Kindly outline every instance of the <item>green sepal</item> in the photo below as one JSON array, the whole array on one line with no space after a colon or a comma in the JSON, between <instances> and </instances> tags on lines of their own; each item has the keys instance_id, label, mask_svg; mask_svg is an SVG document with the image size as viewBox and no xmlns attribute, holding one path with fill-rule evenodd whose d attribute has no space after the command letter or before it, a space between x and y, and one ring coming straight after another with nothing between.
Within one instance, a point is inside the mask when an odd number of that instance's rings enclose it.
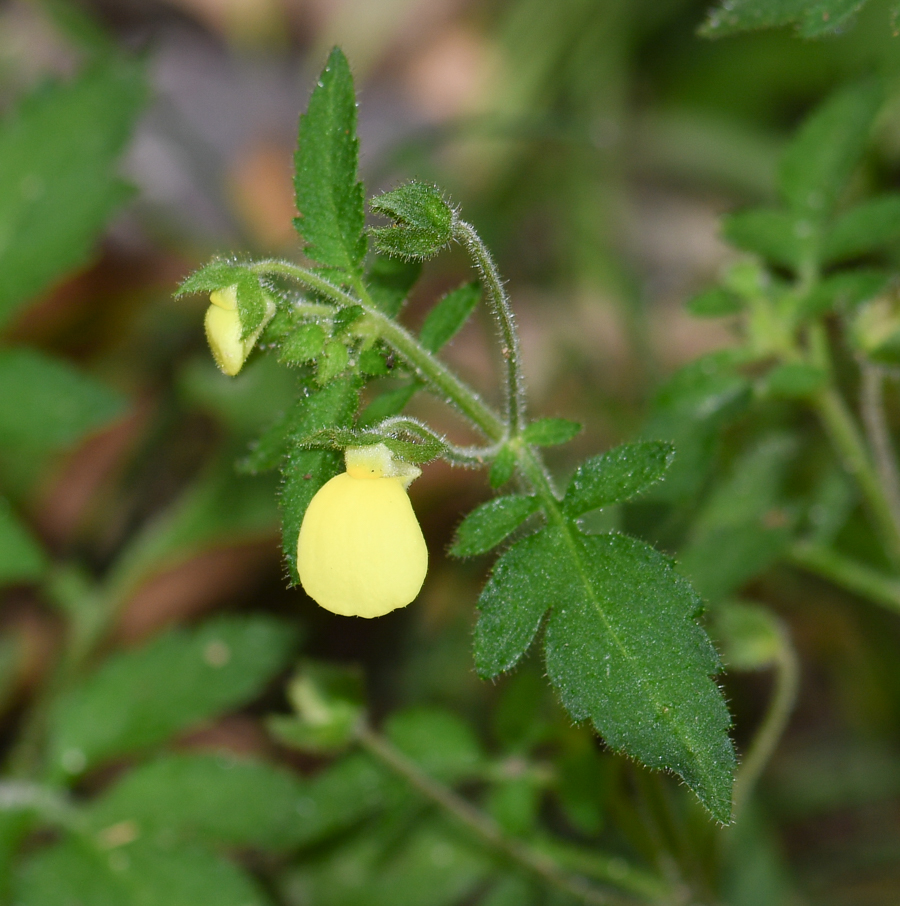
<instances>
[{"instance_id":1,"label":"green sepal","mask_svg":"<svg viewBox=\"0 0 900 906\"><path fill-rule=\"evenodd\" d=\"M455 540L449 551L453 557L468 557L487 552L501 543L529 517L540 508L539 500L535 497L520 495L510 495L495 498L480 505L466 516L457 529Z\"/></svg>"},{"instance_id":2,"label":"green sepal","mask_svg":"<svg viewBox=\"0 0 900 906\"><path fill-rule=\"evenodd\" d=\"M476 307L481 297L481 287L479 282L475 281L463 285L448 293L439 300L427 315L419 334L420 343L431 353L436 353L460 330Z\"/></svg>"},{"instance_id":3,"label":"green sepal","mask_svg":"<svg viewBox=\"0 0 900 906\"><path fill-rule=\"evenodd\" d=\"M413 181L374 198L369 201L371 210L392 220L393 224L389 227L371 229L376 248L384 254L409 260L424 260L435 255L451 242L455 212L439 189L432 185Z\"/></svg>"},{"instance_id":4,"label":"green sepal","mask_svg":"<svg viewBox=\"0 0 900 906\"><path fill-rule=\"evenodd\" d=\"M563 501L563 510L571 517L576 517L588 511L631 499L662 479L675 458L675 449L672 444L659 441L642 441L621 445L603 454L591 458L578 467L567 488Z\"/></svg>"},{"instance_id":5,"label":"green sepal","mask_svg":"<svg viewBox=\"0 0 900 906\"><path fill-rule=\"evenodd\" d=\"M358 157L358 140L356 134L357 110L352 77L346 57L337 46L332 51L311 96L307 110L300 118L294 180L298 216L294 221L297 231L306 242L305 253L313 261L337 272L340 279L347 280L360 276L367 245L364 230L363 185L357 179Z\"/></svg>"},{"instance_id":6,"label":"green sepal","mask_svg":"<svg viewBox=\"0 0 900 906\"><path fill-rule=\"evenodd\" d=\"M531 423L526 427L522 435L523 439L526 443L538 446L553 446L567 443L581 432L582 424L563 418L542 418Z\"/></svg>"},{"instance_id":7,"label":"green sepal","mask_svg":"<svg viewBox=\"0 0 900 906\"><path fill-rule=\"evenodd\" d=\"M176 298L189 294L209 293L235 286L241 326L242 340L253 334L265 320L270 311L269 305L271 301L268 294L262 286L258 276L242 263L215 259L192 274L181 283L175 294Z\"/></svg>"}]
</instances>

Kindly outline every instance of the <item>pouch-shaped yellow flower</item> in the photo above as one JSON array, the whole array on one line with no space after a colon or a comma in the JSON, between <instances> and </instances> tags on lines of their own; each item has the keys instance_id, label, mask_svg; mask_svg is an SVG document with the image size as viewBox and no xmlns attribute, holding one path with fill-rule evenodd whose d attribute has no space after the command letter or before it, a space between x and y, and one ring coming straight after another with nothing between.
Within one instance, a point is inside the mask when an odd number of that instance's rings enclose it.
<instances>
[{"instance_id":1,"label":"pouch-shaped yellow flower","mask_svg":"<svg viewBox=\"0 0 900 906\"><path fill-rule=\"evenodd\" d=\"M221 371L230 376L234 376L238 374L265 326L275 313L275 305L268 301L266 316L259 328L245 338L241 339L242 329L237 302L237 286L232 286L210 293L210 304L205 317L205 327L207 339L214 358Z\"/></svg>"},{"instance_id":2,"label":"pouch-shaped yellow flower","mask_svg":"<svg viewBox=\"0 0 900 906\"><path fill-rule=\"evenodd\" d=\"M389 449L383 444L348 449L345 453L346 471L327 482L314 496L305 513L298 539L297 569L303 589L324 609L346 616L377 617L408 604L417 596L426 576L428 556L426 544L406 491L407 485L421 473L414 465L395 461Z\"/></svg>"}]
</instances>

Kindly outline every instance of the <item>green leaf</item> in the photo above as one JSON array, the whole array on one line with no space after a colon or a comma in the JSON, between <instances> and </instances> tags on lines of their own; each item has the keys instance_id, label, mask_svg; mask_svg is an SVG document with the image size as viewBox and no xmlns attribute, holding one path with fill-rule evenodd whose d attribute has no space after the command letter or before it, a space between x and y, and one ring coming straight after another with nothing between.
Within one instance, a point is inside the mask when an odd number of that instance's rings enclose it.
<instances>
[{"instance_id":1,"label":"green leaf","mask_svg":"<svg viewBox=\"0 0 900 906\"><path fill-rule=\"evenodd\" d=\"M785 200L796 216L804 218L811 224L819 222L830 215L859 161L868 142L873 120L882 103L882 91L878 82L861 82L840 89L815 110L792 139L783 156L779 171L779 188Z\"/></svg>"},{"instance_id":2,"label":"green leaf","mask_svg":"<svg viewBox=\"0 0 900 906\"><path fill-rule=\"evenodd\" d=\"M693 297L687 303L687 309L694 317L720 317L735 314L741 311L744 307L740 297L726 289L715 287L704 291Z\"/></svg>"},{"instance_id":3,"label":"green leaf","mask_svg":"<svg viewBox=\"0 0 900 906\"><path fill-rule=\"evenodd\" d=\"M724 237L737 247L759 255L766 260L796 271L804 259L811 254L810 242L813 238L813 227L807 221L798 221L796 217L784 211L762 208L758 208L729 215L723 219L722 230Z\"/></svg>"},{"instance_id":4,"label":"green leaf","mask_svg":"<svg viewBox=\"0 0 900 906\"><path fill-rule=\"evenodd\" d=\"M852 208L837 219L826 234L822 260L830 263L881 250L900 238L900 193L885 194Z\"/></svg>"},{"instance_id":5,"label":"green leaf","mask_svg":"<svg viewBox=\"0 0 900 906\"><path fill-rule=\"evenodd\" d=\"M800 317L811 318L824 314L831 310L844 311L851 311L882 293L892 279L891 273L883 270L859 268L830 275L819 281L810 294L803 299L799 313Z\"/></svg>"},{"instance_id":6,"label":"green leaf","mask_svg":"<svg viewBox=\"0 0 900 906\"><path fill-rule=\"evenodd\" d=\"M416 707L402 710L393 714L387 722L385 729L386 735L397 748L414 761L428 774L446 783L454 783L475 776L483 764L483 754L477 740L468 724L451 712L443 709L430 707Z\"/></svg>"},{"instance_id":7,"label":"green leaf","mask_svg":"<svg viewBox=\"0 0 900 906\"><path fill-rule=\"evenodd\" d=\"M467 557L487 552L501 543L531 515L538 510L540 505L537 498L518 495L510 495L495 498L479 506L469 513L457 529L455 540L449 552L453 557Z\"/></svg>"},{"instance_id":8,"label":"green leaf","mask_svg":"<svg viewBox=\"0 0 900 906\"><path fill-rule=\"evenodd\" d=\"M301 364L312 361L323 353L327 337L325 330L318 323L308 323L298 326L281 344L277 359L284 364Z\"/></svg>"},{"instance_id":9,"label":"green leaf","mask_svg":"<svg viewBox=\"0 0 900 906\"><path fill-rule=\"evenodd\" d=\"M622 535L585 536L571 528L553 526L516 543L499 561L480 599L475 636L476 667L482 676L494 676L512 667L529 646L548 609L550 613L545 639L547 672L574 720L590 719L609 746L639 759L648 767L668 769L681 776L715 818L726 824L730 819L734 754L727 732L730 719L719 689L709 676L721 669L715 652L695 618L702 604L690 585L675 573L669 561L649 546Z\"/></svg>"},{"instance_id":10,"label":"green leaf","mask_svg":"<svg viewBox=\"0 0 900 906\"><path fill-rule=\"evenodd\" d=\"M358 359L359 368L362 373L372 376L384 376L389 374L389 369L386 359L385 353L379 348L370 348L360 352Z\"/></svg>"},{"instance_id":11,"label":"green leaf","mask_svg":"<svg viewBox=\"0 0 900 906\"><path fill-rule=\"evenodd\" d=\"M737 372L738 357L729 353L716 353L698 359L677 371L661 389L654 400L649 420L643 432L644 437L668 441L674 445L677 455L663 483L656 486L650 493L657 500L682 501L695 495L706 480L718 450L722 427L746 409L751 397L751 385L747 378Z\"/></svg>"},{"instance_id":12,"label":"green leaf","mask_svg":"<svg viewBox=\"0 0 900 906\"><path fill-rule=\"evenodd\" d=\"M80 906L194 906L208 901L212 893L218 906L262 906L269 901L246 874L230 862L196 846L170 845L143 839L107 850L83 840L72 838L39 850L25 860L15 884L15 902L21 906L57 906L76 903Z\"/></svg>"},{"instance_id":13,"label":"green leaf","mask_svg":"<svg viewBox=\"0 0 900 906\"><path fill-rule=\"evenodd\" d=\"M287 453L281 460L282 484L280 494L280 505L282 513L282 544L292 584L300 582L296 570L297 542L303 517L311 499L322 485L341 470L343 463L342 454L332 451L301 449L296 443L320 430L351 425L358 406L360 383L356 377L345 377L335 380L307 398L281 436L287 441Z\"/></svg>"},{"instance_id":14,"label":"green leaf","mask_svg":"<svg viewBox=\"0 0 900 906\"><path fill-rule=\"evenodd\" d=\"M212 843L236 847L247 847L276 852L291 847L295 825L299 822L298 804L306 792L306 784L296 775L267 763L238 758L228 754L177 754L162 757L134 769L87 808L86 818L89 829L101 839L108 839L124 821L132 823L136 833L143 837L177 836L187 840L198 838Z\"/></svg>"},{"instance_id":15,"label":"green leaf","mask_svg":"<svg viewBox=\"0 0 900 906\"><path fill-rule=\"evenodd\" d=\"M524 775L505 778L493 784L488 793L487 811L507 834L520 837L533 833L537 822L537 816L541 801L542 791L532 776Z\"/></svg>"},{"instance_id":16,"label":"green leaf","mask_svg":"<svg viewBox=\"0 0 900 906\"><path fill-rule=\"evenodd\" d=\"M790 541L794 520L791 513L780 500L780 493L787 469L796 452L796 444L790 436L774 435L752 447L734 463L729 475L716 489L697 516L687 543L681 552L680 571L687 575L704 596L714 601L724 598L774 562Z\"/></svg>"},{"instance_id":17,"label":"green leaf","mask_svg":"<svg viewBox=\"0 0 900 906\"><path fill-rule=\"evenodd\" d=\"M432 353L436 353L460 330L476 307L481 297L481 285L476 281L461 286L442 297L431 310L423 323L419 337L421 344Z\"/></svg>"},{"instance_id":18,"label":"green leaf","mask_svg":"<svg viewBox=\"0 0 900 906\"><path fill-rule=\"evenodd\" d=\"M8 502L0 497L0 586L23 582L36 581L42 578L47 569L48 561L46 554L13 512Z\"/></svg>"},{"instance_id":19,"label":"green leaf","mask_svg":"<svg viewBox=\"0 0 900 906\"><path fill-rule=\"evenodd\" d=\"M503 446L498 452L489 470L489 482L492 488L496 488L500 487L510 480L515 472L517 461L517 457L515 452L510 446Z\"/></svg>"},{"instance_id":20,"label":"green leaf","mask_svg":"<svg viewBox=\"0 0 900 906\"><path fill-rule=\"evenodd\" d=\"M32 350L20 348L0 350L0 385L5 389L0 398L0 445L24 448L30 451L45 451L63 448L72 445L86 434L99 428L124 412L125 400L117 393L63 362Z\"/></svg>"},{"instance_id":21,"label":"green leaf","mask_svg":"<svg viewBox=\"0 0 900 906\"><path fill-rule=\"evenodd\" d=\"M145 98L143 69L138 63L110 57L95 64L67 84L47 85L25 98L0 125L0 267L0 325L8 321L21 304L40 293L69 272L86 264L110 216L132 193L115 175L115 164L127 142Z\"/></svg>"},{"instance_id":22,"label":"green leaf","mask_svg":"<svg viewBox=\"0 0 900 906\"><path fill-rule=\"evenodd\" d=\"M396 317L421 273L421 263L416 261L406 261L402 259L379 254L374 256L366 278L370 295L377 308L390 317Z\"/></svg>"},{"instance_id":23,"label":"green leaf","mask_svg":"<svg viewBox=\"0 0 900 906\"><path fill-rule=\"evenodd\" d=\"M582 431L582 425L576 422L561 418L543 418L529 424L523 433L523 438L526 443L541 446L552 446L566 443Z\"/></svg>"},{"instance_id":24,"label":"green leaf","mask_svg":"<svg viewBox=\"0 0 900 906\"><path fill-rule=\"evenodd\" d=\"M347 60L339 48L334 48L313 92L306 113L300 117L294 181L299 217L295 219L295 227L306 242L305 253L310 259L338 272L347 280L360 275L366 248L362 183L357 180L358 152L356 100L352 78Z\"/></svg>"},{"instance_id":25,"label":"green leaf","mask_svg":"<svg viewBox=\"0 0 900 906\"><path fill-rule=\"evenodd\" d=\"M374 398L362 412L358 421L360 427L365 428L371 426L401 413L407 404L422 386L417 380L385 391Z\"/></svg>"},{"instance_id":26,"label":"green leaf","mask_svg":"<svg viewBox=\"0 0 900 906\"><path fill-rule=\"evenodd\" d=\"M60 777L77 775L102 761L164 742L169 736L240 706L257 695L276 673L282 670L295 644L295 632L288 626L271 618L259 617L223 617L211 620L193 630L172 630L135 651L127 651L112 656L84 682L63 695L52 713L49 726L49 766Z\"/></svg>"},{"instance_id":27,"label":"green leaf","mask_svg":"<svg viewBox=\"0 0 900 906\"><path fill-rule=\"evenodd\" d=\"M576 517L588 511L630 499L662 479L675 458L675 449L671 444L657 441L644 441L620 445L607 453L591 458L578 467L569 484L563 500L563 509L570 517Z\"/></svg>"},{"instance_id":28,"label":"green leaf","mask_svg":"<svg viewBox=\"0 0 900 906\"><path fill-rule=\"evenodd\" d=\"M706 21L699 30L701 35L712 38L722 37L744 31L795 24L802 37L813 38L842 30L868 0L724 0L719 6L710 12Z\"/></svg>"},{"instance_id":29,"label":"green leaf","mask_svg":"<svg viewBox=\"0 0 900 906\"><path fill-rule=\"evenodd\" d=\"M828 375L822 368L802 362L778 364L768 372L763 381L763 392L769 396L793 399L800 399L809 397L822 388L827 381Z\"/></svg>"},{"instance_id":30,"label":"green leaf","mask_svg":"<svg viewBox=\"0 0 900 906\"><path fill-rule=\"evenodd\" d=\"M453 232L454 211L441 192L434 186L413 181L370 200L370 210L394 221L391 227L371 229L376 246L381 253L408 260L422 260L432 257L449 244Z\"/></svg>"},{"instance_id":31,"label":"green leaf","mask_svg":"<svg viewBox=\"0 0 900 906\"><path fill-rule=\"evenodd\" d=\"M747 671L767 668L777 660L784 646L783 631L777 618L768 610L758 605L741 602L728 602L717 606L712 613L712 633L720 644L724 663L731 668Z\"/></svg>"},{"instance_id":32,"label":"green leaf","mask_svg":"<svg viewBox=\"0 0 900 906\"><path fill-rule=\"evenodd\" d=\"M340 339L332 339L327 342L323 352L317 362L316 380L320 386L324 386L331 382L348 367L350 359L346 345Z\"/></svg>"}]
</instances>

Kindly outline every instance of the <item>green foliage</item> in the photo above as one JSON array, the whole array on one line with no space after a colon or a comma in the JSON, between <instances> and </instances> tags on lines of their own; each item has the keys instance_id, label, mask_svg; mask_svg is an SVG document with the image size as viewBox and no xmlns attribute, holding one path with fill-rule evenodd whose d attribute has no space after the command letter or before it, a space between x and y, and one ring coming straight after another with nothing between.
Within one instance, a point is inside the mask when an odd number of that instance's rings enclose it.
<instances>
[{"instance_id":1,"label":"green foliage","mask_svg":"<svg viewBox=\"0 0 900 906\"><path fill-rule=\"evenodd\" d=\"M712 632L721 646L724 660L728 667L746 671L763 669L772 665L777 659L783 648L782 632L776 618L765 608L745 602L729 601L718 605L713 612Z\"/></svg>"},{"instance_id":2,"label":"green foliage","mask_svg":"<svg viewBox=\"0 0 900 906\"><path fill-rule=\"evenodd\" d=\"M483 756L478 742L468 724L450 712L439 708L419 707L396 712L388 722L385 729L387 737L401 752L414 761L429 775L447 782L458 782L475 776L483 763Z\"/></svg>"},{"instance_id":3,"label":"green foliage","mask_svg":"<svg viewBox=\"0 0 900 906\"><path fill-rule=\"evenodd\" d=\"M396 317L421 273L421 262L409 261L386 255L378 254L373 257L366 279L370 295L376 307L385 314L391 317Z\"/></svg>"},{"instance_id":4,"label":"green foliage","mask_svg":"<svg viewBox=\"0 0 900 906\"><path fill-rule=\"evenodd\" d=\"M795 25L800 35L806 38L814 38L842 31L868 0L723 0L720 6L710 12L708 18L701 28L699 33L707 37L717 38L748 30L783 26L791 24Z\"/></svg>"},{"instance_id":5,"label":"green foliage","mask_svg":"<svg viewBox=\"0 0 900 906\"><path fill-rule=\"evenodd\" d=\"M450 243L452 236L455 212L439 190L435 186L413 181L374 198L370 202L371 210L394 221L390 227L371 229L376 247L381 253L407 260L420 261L433 257Z\"/></svg>"},{"instance_id":6,"label":"green foliage","mask_svg":"<svg viewBox=\"0 0 900 906\"><path fill-rule=\"evenodd\" d=\"M315 323L300 324L294 331L292 331L280 347L279 360L287 364L303 364L317 359L325 350L327 336L323 327Z\"/></svg>"},{"instance_id":7,"label":"green foliage","mask_svg":"<svg viewBox=\"0 0 900 906\"><path fill-rule=\"evenodd\" d=\"M419 336L420 343L432 353L437 353L460 330L476 307L481 297L481 285L477 282L471 282L463 285L442 297L431 310L423 323Z\"/></svg>"},{"instance_id":8,"label":"green foliage","mask_svg":"<svg viewBox=\"0 0 900 906\"><path fill-rule=\"evenodd\" d=\"M457 529L456 538L449 552L455 557L466 557L487 552L501 543L529 517L540 508L540 501L534 497L519 495L509 495L495 498L481 505L469 513Z\"/></svg>"},{"instance_id":9,"label":"green foliage","mask_svg":"<svg viewBox=\"0 0 900 906\"><path fill-rule=\"evenodd\" d=\"M240 759L228 754L173 754L160 757L133 770L89 806L85 817L90 831L101 839L107 838L126 822L133 824L133 833L143 838L176 837L181 840L278 852L290 848L297 834L298 806L306 792L306 785L293 773L265 762Z\"/></svg>"},{"instance_id":10,"label":"green foliage","mask_svg":"<svg viewBox=\"0 0 900 906\"><path fill-rule=\"evenodd\" d=\"M580 433L582 427L579 423L561 418L541 418L528 425L523 433L523 440L527 443L539 446L552 446L566 443Z\"/></svg>"},{"instance_id":11,"label":"green foliage","mask_svg":"<svg viewBox=\"0 0 900 906\"><path fill-rule=\"evenodd\" d=\"M826 235L823 250L823 260L830 263L878 251L900 239L900 193L887 193L851 208L837 218Z\"/></svg>"},{"instance_id":12,"label":"green foliage","mask_svg":"<svg viewBox=\"0 0 900 906\"><path fill-rule=\"evenodd\" d=\"M674 459L675 451L671 444L654 441L646 441L622 445L606 453L592 458L578 467L567 488L563 502L563 509L571 517L576 517L594 509L611 505L634 497L662 479Z\"/></svg>"},{"instance_id":13,"label":"green foliage","mask_svg":"<svg viewBox=\"0 0 900 906\"><path fill-rule=\"evenodd\" d=\"M249 877L230 862L199 847L168 844L142 839L111 849L86 840L72 838L39 850L26 859L14 887L16 902L26 906L56 906L63 902L76 902L90 906L195 906L209 897L212 890L221 906L262 906L269 901Z\"/></svg>"},{"instance_id":14,"label":"green foliage","mask_svg":"<svg viewBox=\"0 0 900 906\"><path fill-rule=\"evenodd\" d=\"M49 84L24 99L0 125L0 272L0 324L8 322L25 302L45 290L70 271L86 264L112 212L128 199L132 191L115 176L115 164L125 147L145 97L143 67L123 59L111 57L99 60L67 84Z\"/></svg>"},{"instance_id":15,"label":"green foliage","mask_svg":"<svg viewBox=\"0 0 900 906\"><path fill-rule=\"evenodd\" d=\"M305 252L310 259L334 272L344 281L360 277L366 246L364 232L363 186L357 179L358 141L356 137L356 103L352 78L346 58L338 48L334 48L311 96L307 110L300 118L294 180L298 216L294 224L306 243Z\"/></svg>"},{"instance_id":16,"label":"green foliage","mask_svg":"<svg viewBox=\"0 0 900 906\"><path fill-rule=\"evenodd\" d=\"M75 443L85 435L101 427L124 412L126 403L120 395L70 366L36 351L22 348L0 349L0 384L4 389L0 402L0 443L8 447L21 448L32 453L60 449Z\"/></svg>"},{"instance_id":17,"label":"green foliage","mask_svg":"<svg viewBox=\"0 0 900 906\"><path fill-rule=\"evenodd\" d=\"M498 452L489 470L489 481L492 488L498 488L507 483L513 477L517 464L517 459L515 451L508 446L503 446Z\"/></svg>"},{"instance_id":18,"label":"green foliage","mask_svg":"<svg viewBox=\"0 0 900 906\"><path fill-rule=\"evenodd\" d=\"M694 317L717 317L730 315L738 313L743 307L740 298L733 293L721 287L716 287L704 291L693 297L687 302L687 309Z\"/></svg>"},{"instance_id":19,"label":"green foliage","mask_svg":"<svg viewBox=\"0 0 900 906\"><path fill-rule=\"evenodd\" d=\"M479 601L479 616L475 634L475 663L480 674L489 678L512 668L531 643L549 609L545 643L547 672L574 720L590 720L610 747L630 754L649 766L666 768L680 775L719 822L729 823L731 815L731 789L734 755L727 732L731 721L719 690L709 676L721 669L714 650L695 619L702 606L699 598L664 557L645 544L621 535L586 536L574 529L552 526L521 540L501 556Z\"/></svg>"},{"instance_id":20,"label":"green foliage","mask_svg":"<svg viewBox=\"0 0 900 906\"><path fill-rule=\"evenodd\" d=\"M33 538L17 517L6 500L0 497L0 585L39 580L45 574L48 564L47 555Z\"/></svg>"},{"instance_id":21,"label":"green foliage","mask_svg":"<svg viewBox=\"0 0 900 906\"><path fill-rule=\"evenodd\" d=\"M49 764L56 777L71 777L116 756L136 752L167 740L171 735L243 704L258 694L268 681L283 668L294 644L295 632L287 625L263 616L242 618L223 617L212 620L193 630L174 630L150 642L139 650L117 654L79 685L61 697L50 720Z\"/></svg>"},{"instance_id":22,"label":"green foliage","mask_svg":"<svg viewBox=\"0 0 900 906\"><path fill-rule=\"evenodd\" d=\"M253 334L265 320L269 298L258 277L247 265L234 261L215 259L187 277L179 287L175 297L198 293L208 293L235 287L242 330L241 334L243 339Z\"/></svg>"}]
</instances>

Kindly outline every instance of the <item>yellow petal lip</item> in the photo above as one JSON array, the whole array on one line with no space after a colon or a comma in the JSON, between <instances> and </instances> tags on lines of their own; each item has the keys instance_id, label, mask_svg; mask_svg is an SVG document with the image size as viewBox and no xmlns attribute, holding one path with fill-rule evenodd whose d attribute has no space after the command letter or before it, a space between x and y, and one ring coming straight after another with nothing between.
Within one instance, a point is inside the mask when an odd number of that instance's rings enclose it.
<instances>
[{"instance_id":1,"label":"yellow petal lip","mask_svg":"<svg viewBox=\"0 0 900 906\"><path fill-rule=\"evenodd\" d=\"M210 302L214 305L225 310L229 310L233 311L237 309L237 286L233 285L225 288L213 291L210 295Z\"/></svg>"},{"instance_id":2,"label":"yellow petal lip","mask_svg":"<svg viewBox=\"0 0 900 906\"><path fill-rule=\"evenodd\" d=\"M426 576L428 560L427 547L401 477L355 477L348 471L334 477L317 492L306 511L299 535L297 569L304 590L323 608L340 615L373 618L409 604L418 594Z\"/></svg>"},{"instance_id":3,"label":"yellow petal lip","mask_svg":"<svg viewBox=\"0 0 900 906\"><path fill-rule=\"evenodd\" d=\"M237 288L233 286L222 290L213 291L210 295L210 305L206 313L204 322L206 335L214 360L222 372L232 377L238 374L266 325L275 314L275 304L267 300L266 312L262 322L256 330L249 336L242 338L243 329L237 304Z\"/></svg>"},{"instance_id":4,"label":"yellow petal lip","mask_svg":"<svg viewBox=\"0 0 900 906\"><path fill-rule=\"evenodd\" d=\"M406 489L413 480L421 475L421 470L413 464L396 460L388 447L383 443L373 445L347 448L345 452L345 462L347 473L357 479L398 478Z\"/></svg>"}]
</instances>

